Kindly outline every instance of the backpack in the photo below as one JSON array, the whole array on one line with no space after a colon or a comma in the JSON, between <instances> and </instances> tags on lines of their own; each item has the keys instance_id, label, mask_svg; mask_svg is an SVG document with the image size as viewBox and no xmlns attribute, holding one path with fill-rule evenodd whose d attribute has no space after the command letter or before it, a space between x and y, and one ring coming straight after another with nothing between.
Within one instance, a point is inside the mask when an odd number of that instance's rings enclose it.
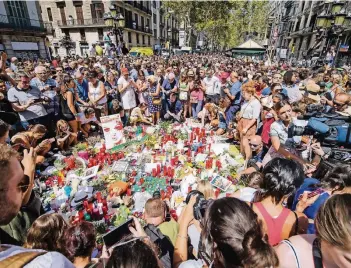
<instances>
[{"instance_id":1,"label":"backpack","mask_svg":"<svg viewBox=\"0 0 351 268\"><path fill-rule=\"evenodd\" d=\"M159 253L159 258L165 268L169 268L173 267L173 259L174 247L171 241L167 236L163 235L159 228L151 224L149 224L145 227L145 231L148 236L149 236L151 241L157 246L160 252Z\"/></svg>"},{"instance_id":2,"label":"backpack","mask_svg":"<svg viewBox=\"0 0 351 268\"><path fill-rule=\"evenodd\" d=\"M33 260L39 256L43 255L47 253L46 251L41 252L33 251L32 252L28 251L26 252L22 252L11 256L1 261L0 262L0 267L5 268L21 268L28 264Z\"/></svg>"}]
</instances>

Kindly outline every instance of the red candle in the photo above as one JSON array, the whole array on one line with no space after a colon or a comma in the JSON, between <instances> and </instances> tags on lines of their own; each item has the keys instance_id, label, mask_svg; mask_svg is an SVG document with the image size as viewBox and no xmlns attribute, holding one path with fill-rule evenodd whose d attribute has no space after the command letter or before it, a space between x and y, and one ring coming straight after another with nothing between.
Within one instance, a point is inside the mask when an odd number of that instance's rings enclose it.
<instances>
[{"instance_id":1,"label":"red candle","mask_svg":"<svg viewBox=\"0 0 351 268\"><path fill-rule=\"evenodd\" d=\"M171 177L172 177L172 168L170 167L168 167L168 176Z\"/></svg>"},{"instance_id":2,"label":"red candle","mask_svg":"<svg viewBox=\"0 0 351 268\"><path fill-rule=\"evenodd\" d=\"M220 189L217 188L215 191L215 196L217 199L220 193Z\"/></svg>"},{"instance_id":3,"label":"red candle","mask_svg":"<svg viewBox=\"0 0 351 268\"><path fill-rule=\"evenodd\" d=\"M167 176L167 168L165 165L163 168L163 174L166 178Z\"/></svg>"},{"instance_id":4,"label":"red candle","mask_svg":"<svg viewBox=\"0 0 351 268\"><path fill-rule=\"evenodd\" d=\"M78 213L79 220L82 220L84 218L84 214L83 210L80 210Z\"/></svg>"},{"instance_id":5,"label":"red candle","mask_svg":"<svg viewBox=\"0 0 351 268\"><path fill-rule=\"evenodd\" d=\"M160 175L161 169L161 165L159 164L157 164L157 175Z\"/></svg>"},{"instance_id":6,"label":"red candle","mask_svg":"<svg viewBox=\"0 0 351 268\"><path fill-rule=\"evenodd\" d=\"M153 168L152 171L152 176L155 177L156 177L156 168Z\"/></svg>"},{"instance_id":7,"label":"red candle","mask_svg":"<svg viewBox=\"0 0 351 268\"><path fill-rule=\"evenodd\" d=\"M98 201L98 203L101 203L101 198L102 200L101 196L101 192L97 192L96 194L96 198Z\"/></svg>"},{"instance_id":8,"label":"red candle","mask_svg":"<svg viewBox=\"0 0 351 268\"><path fill-rule=\"evenodd\" d=\"M127 192L127 196L131 196L132 195L132 191L131 188L128 188L126 194Z\"/></svg>"}]
</instances>

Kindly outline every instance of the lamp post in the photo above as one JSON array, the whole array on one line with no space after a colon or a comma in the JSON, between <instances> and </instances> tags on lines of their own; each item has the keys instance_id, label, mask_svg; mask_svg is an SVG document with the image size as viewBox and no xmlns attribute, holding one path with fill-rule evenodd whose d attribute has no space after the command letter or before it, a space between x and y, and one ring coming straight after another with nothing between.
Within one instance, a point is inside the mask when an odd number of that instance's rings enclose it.
<instances>
[{"instance_id":1,"label":"lamp post","mask_svg":"<svg viewBox=\"0 0 351 268\"><path fill-rule=\"evenodd\" d=\"M317 16L316 26L317 28L317 35L319 35L321 40L326 37L327 41L326 50L325 52L328 53L329 47L333 40L333 36L337 37L335 46L337 50L335 57L333 61L333 66L335 66L338 55L339 50L341 43L340 37L341 37L345 29L349 24L351 20L351 14L348 15L344 6L346 1L337 1L332 4L331 9L329 13L324 10L321 14Z\"/></svg>"},{"instance_id":2,"label":"lamp post","mask_svg":"<svg viewBox=\"0 0 351 268\"><path fill-rule=\"evenodd\" d=\"M172 42L172 38L171 33L172 35L172 29L169 27L167 31L168 35L169 45L169 54L171 57L171 52Z\"/></svg>"},{"instance_id":3,"label":"lamp post","mask_svg":"<svg viewBox=\"0 0 351 268\"><path fill-rule=\"evenodd\" d=\"M109 8L110 12L104 14L104 19L105 25L111 28L116 39L116 50L119 42L123 42L123 30L125 26L125 20L124 16L120 13L117 13L117 9L115 5L113 5ZM119 41L118 39L119 36Z\"/></svg>"}]
</instances>

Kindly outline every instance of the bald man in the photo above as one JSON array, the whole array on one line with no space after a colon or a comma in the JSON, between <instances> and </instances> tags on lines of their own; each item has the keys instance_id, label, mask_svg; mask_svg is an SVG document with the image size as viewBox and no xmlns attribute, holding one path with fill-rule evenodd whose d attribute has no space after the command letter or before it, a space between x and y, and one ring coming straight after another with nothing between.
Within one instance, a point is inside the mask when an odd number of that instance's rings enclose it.
<instances>
[{"instance_id":1,"label":"bald man","mask_svg":"<svg viewBox=\"0 0 351 268\"><path fill-rule=\"evenodd\" d=\"M336 95L333 101L333 106L335 110L336 111L341 112L345 111L348 107L350 103L350 95L345 93L340 93Z\"/></svg>"},{"instance_id":2,"label":"bald man","mask_svg":"<svg viewBox=\"0 0 351 268\"><path fill-rule=\"evenodd\" d=\"M244 137L243 140L243 145L245 157L245 161L246 161L248 167L243 171L238 174L237 174L239 179L242 175L247 175L260 170L262 166L262 161L264 157L263 145L261 136L255 135L254 136L248 137Z\"/></svg>"}]
</instances>

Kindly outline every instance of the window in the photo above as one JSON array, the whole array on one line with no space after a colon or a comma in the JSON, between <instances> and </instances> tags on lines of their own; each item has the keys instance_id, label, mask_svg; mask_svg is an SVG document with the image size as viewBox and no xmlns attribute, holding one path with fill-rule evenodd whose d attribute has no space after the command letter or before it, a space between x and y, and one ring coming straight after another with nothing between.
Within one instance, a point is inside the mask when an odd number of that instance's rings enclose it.
<instances>
[{"instance_id":1,"label":"window","mask_svg":"<svg viewBox=\"0 0 351 268\"><path fill-rule=\"evenodd\" d=\"M157 29L154 29L153 33L154 31L154 38L157 38Z\"/></svg>"},{"instance_id":2,"label":"window","mask_svg":"<svg viewBox=\"0 0 351 268\"><path fill-rule=\"evenodd\" d=\"M150 19L147 18L146 25L146 26L150 28Z\"/></svg>"},{"instance_id":3,"label":"window","mask_svg":"<svg viewBox=\"0 0 351 268\"><path fill-rule=\"evenodd\" d=\"M59 10L60 8L60 13L63 26L64 25L68 24L67 23L65 13L64 7L60 7Z\"/></svg>"},{"instance_id":4,"label":"window","mask_svg":"<svg viewBox=\"0 0 351 268\"><path fill-rule=\"evenodd\" d=\"M132 37L131 32L128 32L128 42L131 43L132 43Z\"/></svg>"},{"instance_id":5,"label":"window","mask_svg":"<svg viewBox=\"0 0 351 268\"><path fill-rule=\"evenodd\" d=\"M99 28L98 29L98 38L99 40L103 40L103 29Z\"/></svg>"},{"instance_id":6,"label":"window","mask_svg":"<svg viewBox=\"0 0 351 268\"><path fill-rule=\"evenodd\" d=\"M10 25L11 24L25 26L30 25L28 12L27 8L26 3L25 1L3 1L7 7L9 17L8 17Z\"/></svg>"},{"instance_id":7,"label":"window","mask_svg":"<svg viewBox=\"0 0 351 268\"><path fill-rule=\"evenodd\" d=\"M55 39L56 35L55 29L52 29L52 34Z\"/></svg>"},{"instance_id":8,"label":"window","mask_svg":"<svg viewBox=\"0 0 351 268\"><path fill-rule=\"evenodd\" d=\"M52 13L51 8L47 8L47 12L48 18L49 21L53 21Z\"/></svg>"},{"instance_id":9,"label":"window","mask_svg":"<svg viewBox=\"0 0 351 268\"><path fill-rule=\"evenodd\" d=\"M137 45L138 43L139 45L139 34L136 34Z\"/></svg>"},{"instance_id":10,"label":"window","mask_svg":"<svg viewBox=\"0 0 351 268\"><path fill-rule=\"evenodd\" d=\"M153 23L156 24L157 24L157 17L155 13L153 15Z\"/></svg>"},{"instance_id":11,"label":"window","mask_svg":"<svg viewBox=\"0 0 351 268\"><path fill-rule=\"evenodd\" d=\"M67 29L63 29L63 32L65 36L69 36L69 30Z\"/></svg>"},{"instance_id":12,"label":"window","mask_svg":"<svg viewBox=\"0 0 351 268\"><path fill-rule=\"evenodd\" d=\"M134 20L136 24L137 27L138 25L138 14L134 14Z\"/></svg>"},{"instance_id":13,"label":"window","mask_svg":"<svg viewBox=\"0 0 351 268\"><path fill-rule=\"evenodd\" d=\"M85 41L86 39L85 30L84 29L80 29L80 37L82 41Z\"/></svg>"},{"instance_id":14,"label":"window","mask_svg":"<svg viewBox=\"0 0 351 268\"><path fill-rule=\"evenodd\" d=\"M142 35L142 44L145 45L145 37L146 36Z\"/></svg>"},{"instance_id":15,"label":"window","mask_svg":"<svg viewBox=\"0 0 351 268\"><path fill-rule=\"evenodd\" d=\"M153 1L153 7L156 8L156 1Z\"/></svg>"},{"instance_id":16,"label":"window","mask_svg":"<svg viewBox=\"0 0 351 268\"><path fill-rule=\"evenodd\" d=\"M77 24L79 25L83 25L84 23L83 11L82 6L75 6L77 19Z\"/></svg>"},{"instance_id":17,"label":"window","mask_svg":"<svg viewBox=\"0 0 351 268\"><path fill-rule=\"evenodd\" d=\"M95 19L99 19L103 18L104 11L104 7L103 3L93 3L95 4L91 4L91 10L92 18Z\"/></svg>"},{"instance_id":18,"label":"window","mask_svg":"<svg viewBox=\"0 0 351 268\"><path fill-rule=\"evenodd\" d=\"M151 43L151 39L149 35L148 37L148 44L150 47Z\"/></svg>"},{"instance_id":19,"label":"window","mask_svg":"<svg viewBox=\"0 0 351 268\"><path fill-rule=\"evenodd\" d=\"M4 3L6 3L9 13L8 15L13 17L24 18L29 18L26 2L24 1L4 1Z\"/></svg>"},{"instance_id":20,"label":"window","mask_svg":"<svg viewBox=\"0 0 351 268\"><path fill-rule=\"evenodd\" d=\"M145 17L141 16L141 26L144 31L145 23L144 18Z\"/></svg>"}]
</instances>

